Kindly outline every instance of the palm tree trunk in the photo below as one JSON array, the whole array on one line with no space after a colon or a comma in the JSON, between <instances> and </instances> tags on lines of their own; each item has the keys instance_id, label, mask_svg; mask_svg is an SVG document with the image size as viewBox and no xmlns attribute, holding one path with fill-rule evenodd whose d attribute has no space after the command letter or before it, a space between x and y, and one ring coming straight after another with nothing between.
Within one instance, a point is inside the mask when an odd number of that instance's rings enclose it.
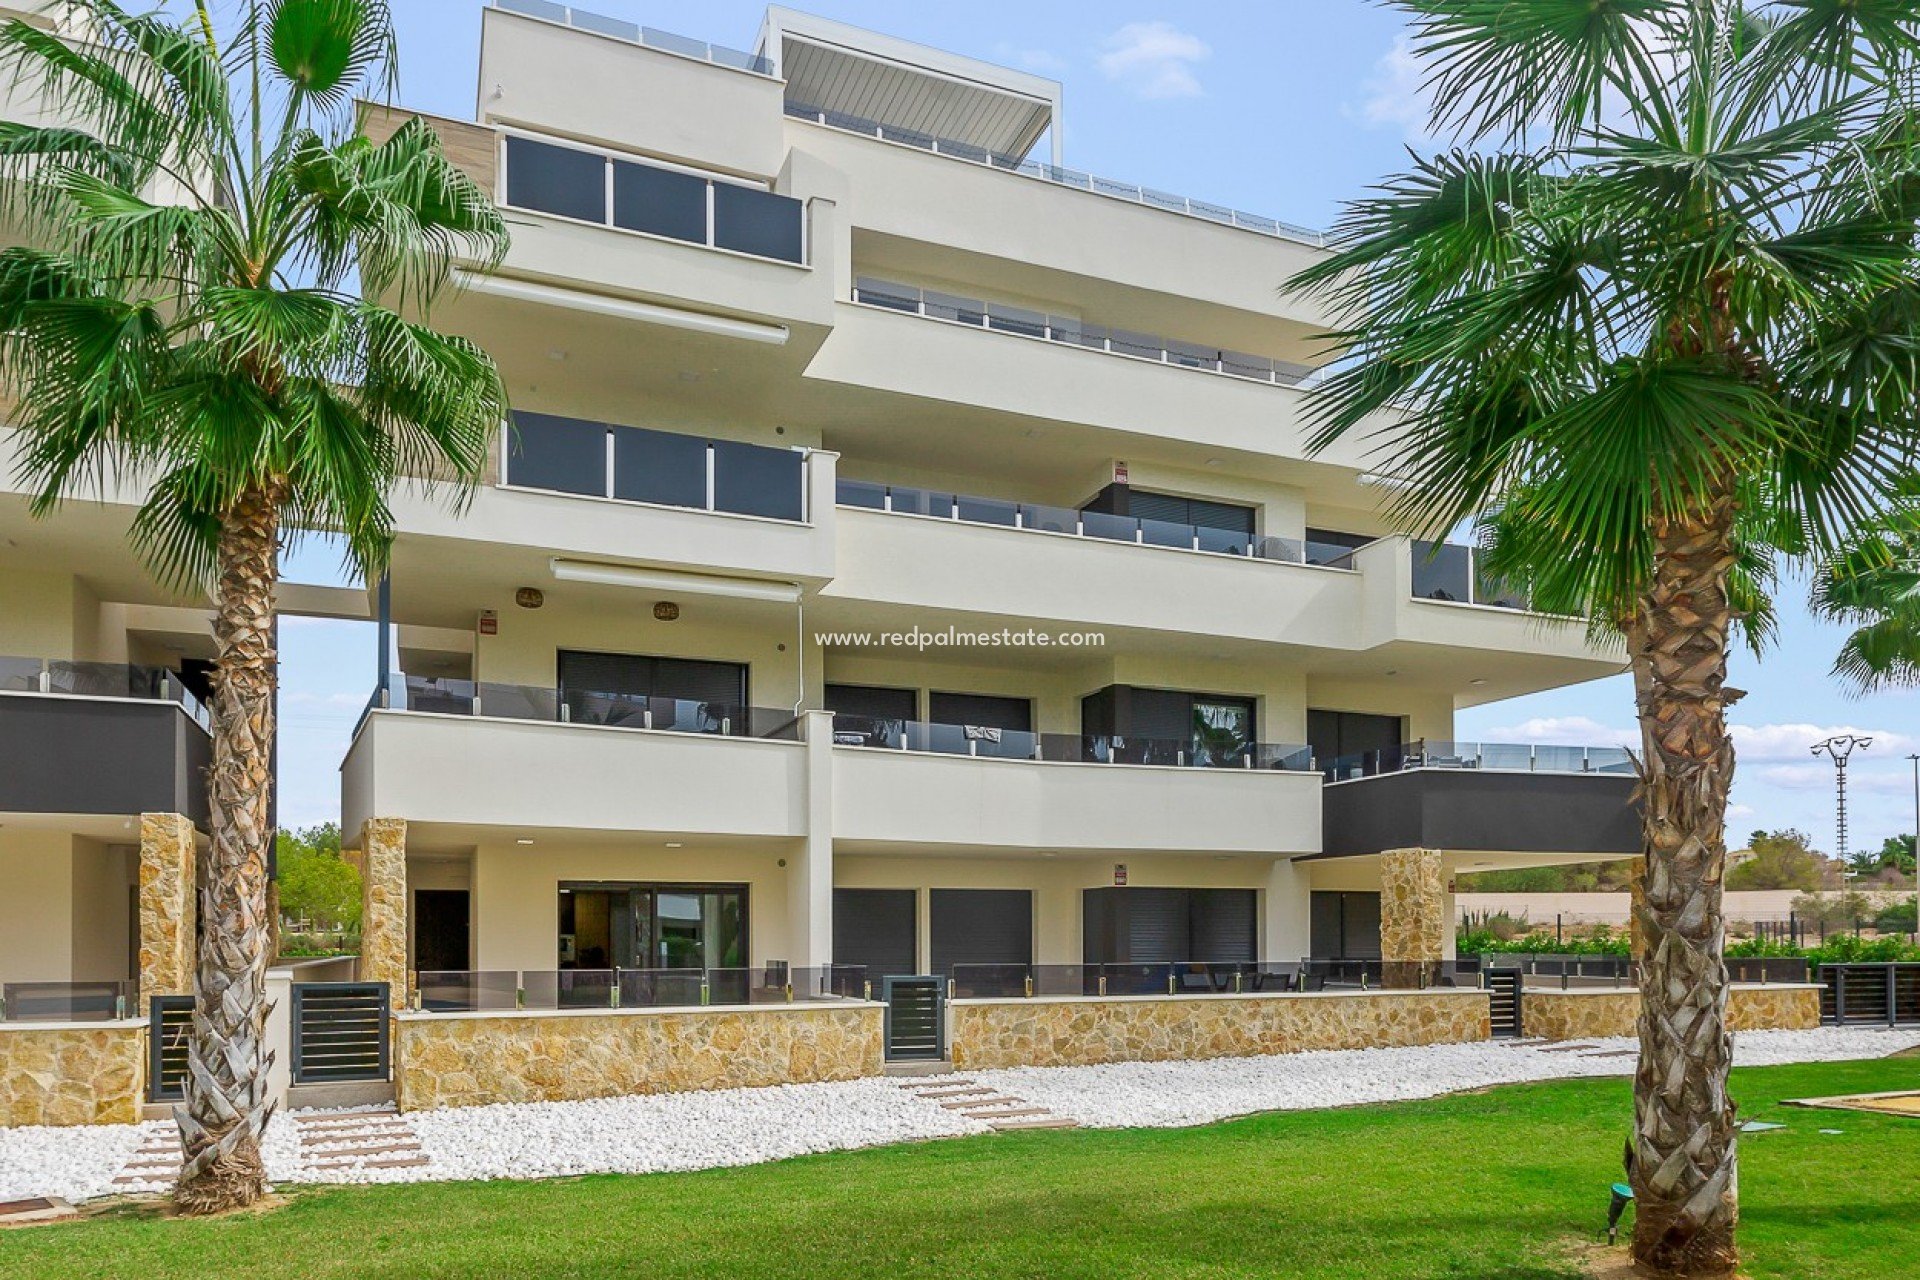
<instances>
[{"instance_id":1,"label":"palm tree trunk","mask_svg":"<svg viewBox=\"0 0 1920 1280\"><path fill-rule=\"evenodd\" d=\"M260 1138L270 1114L263 1033L268 940L267 877L276 654L273 628L279 501L275 491L254 487L231 508L219 539L212 761L209 778L211 839L199 867L201 925L185 1104L175 1109L186 1159L174 1198L182 1213L208 1213L251 1205L267 1190Z\"/></svg>"},{"instance_id":2,"label":"palm tree trunk","mask_svg":"<svg viewBox=\"0 0 1920 1280\"><path fill-rule=\"evenodd\" d=\"M1656 526L1655 581L1641 600L1629 637L1644 747L1643 830L1647 863L1640 921L1644 939L1632 1175L1636 1206L1633 1252L1639 1264L1665 1274L1705 1275L1729 1272L1737 1260L1734 1232L1737 1219L1736 1110L1726 1091L1733 1044L1726 1024L1727 978L1723 957L1722 880L1725 860L1724 821L1734 762L1724 709L1739 693L1724 688L1732 610L1727 591L1734 503L1725 484L1685 517Z\"/></svg>"}]
</instances>

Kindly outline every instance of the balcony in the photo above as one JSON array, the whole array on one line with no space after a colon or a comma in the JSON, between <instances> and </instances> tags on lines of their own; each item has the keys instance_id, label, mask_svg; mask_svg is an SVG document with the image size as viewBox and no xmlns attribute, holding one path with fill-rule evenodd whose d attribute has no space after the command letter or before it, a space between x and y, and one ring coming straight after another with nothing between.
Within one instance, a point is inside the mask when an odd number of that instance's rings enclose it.
<instances>
[{"instance_id":1,"label":"balcony","mask_svg":"<svg viewBox=\"0 0 1920 1280\"><path fill-rule=\"evenodd\" d=\"M1313 367L1146 334L1090 324L1080 320L862 276L856 281L853 300L857 303L1022 338L1058 343L1081 350L1275 385L1303 388L1318 380Z\"/></svg>"},{"instance_id":2,"label":"balcony","mask_svg":"<svg viewBox=\"0 0 1920 1280\"><path fill-rule=\"evenodd\" d=\"M841 490L857 503L837 509L835 579L822 590L820 621L843 630L977 623L1072 624L1103 632L1129 630L1352 651L1359 647L1365 595L1363 575L1348 568L1347 549L1100 513L887 487L884 507L873 506L877 486ZM884 615L853 606L857 602L887 606Z\"/></svg>"},{"instance_id":3,"label":"balcony","mask_svg":"<svg viewBox=\"0 0 1920 1280\"><path fill-rule=\"evenodd\" d=\"M138 665L0 657L0 811L103 815L179 812L204 825L207 815L205 772L212 758L207 713L172 672Z\"/></svg>"},{"instance_id":4,"label":"balcony","mask_svg":"<svg viewBox=\"0 0 1920 1280\"><path fill-rule=\"evenodd\" d=\"M395 549L396 582L492 581L500 575L546 577L552 558L606 559L785 581L823 581L832 575L835 455L830 452L772 447L517 411L502 438L493 475L500 482L478 489L465 513L407 489L396 500L396 521L403 535ZM478 542L496 548L497 554L477 561L468 550Z\"/></svg>"},{"instance_id":5,"label":"balcony","mask_svg":"<svg viewBox=\"0 0 1920 1280\"><path fill-rule=\"evenodd\" d=\"M1422 741L1337 759L1325 764L1325 852L1329 857L1368 854L1396 848L1434 848L1457 852L1625 856L1641 852L1640 822L1632 801L1639 779L1630 753L1618 747Z\"/></svg>"},{"instance_id":6,"label":"balcony","mask_svg":"<svg viewBox=\"0 0 1920 1280\"><path fill-rule=\"evenodd\" d=\"M461 826L709 833L751 837L796 837L804 834L805 754L793 712L707 702L522 686L404 676L370 702L342 767L343 809L348 830L370 816Z\"/></svg>"},{"instance_id":7,"label":"balcony","mask_svg":"<svg viewBox=\"0 0 1920 1280\"><path fill-rule=\"evenodd\" d=\"M515 132L505 136L504 205L513 209L800 266L807 263L803 202L757 185L626 158L617 154Z\"/></svg>"},{"instance_id":8,"label":"balcony","mask_svg":"<svg viewBox=\"0 0 1920 1280\"><path fill-rule=\"evenodd\" d=\"M1115 853L1154 851L1223 855L1310 852L1321 848L1320 776L1308 769L1306 748L1264 745L1212 758L1192 753L1189 744L1003 732L993 742L962 726L902 724L897 731L843 727L836 720L834 759L834 833L837 844L854 853L946 848Z\"/></svg>"}]
</instances>

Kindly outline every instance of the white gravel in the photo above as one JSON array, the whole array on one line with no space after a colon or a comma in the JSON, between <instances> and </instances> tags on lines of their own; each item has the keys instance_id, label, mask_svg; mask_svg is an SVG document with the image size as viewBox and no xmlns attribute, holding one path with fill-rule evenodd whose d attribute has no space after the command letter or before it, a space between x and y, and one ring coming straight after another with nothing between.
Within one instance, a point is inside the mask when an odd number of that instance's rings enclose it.
<instances>
[{"instance_id":1,"label":"white gravel","mask_svg":"<svg viewBox=\"0 0 1920 1280\"><path fill-rule=\"evenodd\" d=\"M1264 1111L1305 1109L1423 1098L1502 1084L1555 1079L1633 1074L1637 1041L1623 1037L1542 1045L1493 1042L1413 1048L1307 1052L1259 1057L1063 1068L1025 1068L969 1073L970 1078L1092 1127L1179 1127ZM1823 1028L1817 1030L1740 1033L1736 1038L1736 1065L1754 1066L1881 1057L1920 1044L1920 1030ZM1915 1083L1920 1087L1920 1064L1916 1064Z\"/></svg>"},{"instance_id":2,"label":"white gravel","mask_svg":"<svg viewBox=\"0 0 1920 1280\"><path fill-rule=\"evenodd\" d=\"M986 1132L988 1127L922 1099L889 1078L844 1083L453 1109L407 1116L430 1162L425 1166L359 1170L313 1168L303 1157L290 1118L275 1116L263 1152L275 1182L405 1182L454 1179L525 1179L595 1173L641 1173L757 1163L810 1153ZM1635 1046L1623 1039L1580 1042L1582 1049L1493 1043L1417 1048L1300 1053L1256 1058L974 1072L968 1078L1091 1127L1163 1127L1192 1125L1260 1111L1302 1109L1417 1098L1522 1081L1631 1074L1634 1058L1612 1055ZM124 1126L0 1129L0 1199L52 1194L76 1201L143 1188L112 1184L138 1145L173 1128L168 1121ZM1879 1057L1920 1045L1920 1031L1825 1027L1815 1031L1745 1033L1736 1038L1736 1061L1743 1066ZM919 1087L939 1080L929 1076L909 1082Z\"/></svg>"}]
</instances>

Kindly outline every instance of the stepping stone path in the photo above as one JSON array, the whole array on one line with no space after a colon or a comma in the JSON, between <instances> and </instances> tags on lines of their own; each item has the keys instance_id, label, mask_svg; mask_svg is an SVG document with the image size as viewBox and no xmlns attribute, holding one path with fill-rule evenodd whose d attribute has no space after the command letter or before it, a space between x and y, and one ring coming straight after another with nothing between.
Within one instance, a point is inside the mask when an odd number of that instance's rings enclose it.
<instances>
[{"instance_id":1,"label":"stepping stone path","mask_svg":"<svg viewBox=\"0 0 1920 1280\"><path fill-rule=\"evenodd\" d=\"M310 1175L425 1166L431 1163L407 1120L390 1108L293 1115L301 1179ZM172 1187L183 1158L177 1131L170 1129L147 1137L112 1182L121 1192L164 1192Z\"/></svg>"},{"instance_id":2,"label":"stepping stone path","mask_svg":"<svg viewBox=\"0 0 1920 1280\"><path fill-rule=\"evenodd\" d=\"M925 1077L897 1081L902 1088L945 1109L986 1123L997 1132L1024 1130L1078 1128L1077 1122L993 1089L977 1085L974 1081L955 1077Z\"/></svg>"}]
</instances>

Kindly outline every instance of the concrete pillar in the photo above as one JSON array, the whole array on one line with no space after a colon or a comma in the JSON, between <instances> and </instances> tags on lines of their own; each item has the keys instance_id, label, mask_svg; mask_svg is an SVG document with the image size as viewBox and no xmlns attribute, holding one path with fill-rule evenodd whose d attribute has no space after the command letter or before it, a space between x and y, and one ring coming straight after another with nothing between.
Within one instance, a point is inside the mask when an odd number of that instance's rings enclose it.
<instances>
[{"instance_id":1,"label":"concrete pillar","mask_svg":"<svg viewBox=\"0 0 1920 1280\"><path fill-rule=\"evenodd\" d=\"M806 834L795 854L788 859L789 962L795 969L829 965L832 961L833 840L832 835L832 712L816 709L803 714L803 733L807 756L806 791Z\"/></svg>"},{"instance_id":2,"label":"concrete pillar","mask_svg":"<svg viewBox=\"0 0 1920 1280\"><path fill-rule=\"evenodd\" d=\"M180 813L141 814L138 877L138 1016L145 1016L150 996L193 993L197 919L195 881L197 832L192 821Z\"/></svg>"},{"instance_id":3,"label":"concrete pillar","mask_svg":"<svg viewBox=\"0 0 1920 1280\"><path fill-rule=\"evenodd\" d=\"M1439 850L1413 848L1384 851L1380 856L1381 892L1381 942L1385 987L1410 988L1433 984L1444 953L1448 911Z\"/></svg>"},{"instance_id":4,"label":"concrete pillar","mask_svg":"<svg viewBox=\"0 0 1920 1280\"><path fill-rule=\"evenodd\" d=\"M1309 957L1311 948L1310 891L1310 873L1306 864L1294 864L1289 857L1274 859L1269 869L1265 891L1263 930L1261 936L1260 959L1262 963L1290 963Z\"/></svg>"},{"instance_id":5,"label":"concrete pillar","mask_svg":"<svg viewBox=\"0 0 1920 1280\"><path fill-rule=\"evenodd\" d=\"M360 953L357 970L359 980L388 982L394 1009L405 1008L408 995L407 938L408 899L405 844L406 824L404 819L372 818L365 820L362 831L363 906Z\"/></svg>"}]
</instances>

